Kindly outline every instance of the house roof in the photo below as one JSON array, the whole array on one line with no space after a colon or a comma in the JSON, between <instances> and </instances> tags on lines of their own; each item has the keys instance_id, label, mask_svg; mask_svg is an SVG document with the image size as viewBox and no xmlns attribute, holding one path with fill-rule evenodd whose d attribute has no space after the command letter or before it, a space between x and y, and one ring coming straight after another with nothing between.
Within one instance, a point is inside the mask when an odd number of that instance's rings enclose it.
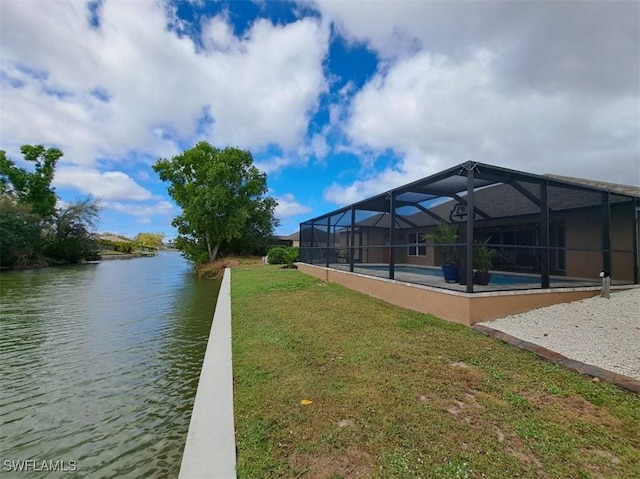
<instances>
[{"instance_id":1,"label":"house roof","mask_svg":"<svg viewBox=\"0 0 640 479\"><path fill-rule=\"evenodd\" d=\"M131 240L126 238L114 235L96 235L99 240L115 242L121 242L125 243L132 242Z\"/></svg>"},{"instance_id":2,"label":"house roof","mask_svg":"<svg viewBox=\"0 0 640 479\"><path fill-rule=\"evenodd\" d=\"M384 227L384 212L389 211L389 201L393 198L396 208L414 207L414 214L398 219L398 226L407 228L408 223L401 225L404 220L412 221L414 227L440 223L440 219L447 220L454 203L467 203L465 198L470 178L474 192L475 212L482 218L496 218L538 213L541 185L548 185L549 206L552 211L597 205L601 203L603 191L624 197L612 196L611 202L640 198L640 188L636 187L555 175L537 175L475 162L467 162L433 175L364 200L308 221L320 226L328 222L333 226L346 226L351 223L348 213L352 207L359 212L367 211L377 213L372 216L356 218L356 223L363 226ZM386 219L387 228L390 222Z\"/></svg>"},{"instance_id":3,"label":"house roof","mask_svg":"<svg viewBox=\"0 0 640 479\"><path fill-rule=\"evenodd\" d=\"M539 188L529 185L524 188L532 194L532 200L508 184L496 184L474 192L474 201L476 208L486 216L476 214L475 220L509 218L539 214L541 208L533 200L539 196ZM601 205L601 193L597 192L549 187L549 206L551 213L580 208L595 207ZM454 200L449 200L427 209L431 215L423 211L418 211L411 214L403 215L396 212L396 229L402 229L435 226L441 223L438 217L445 221L450 221L450 215L454 207L458 202ZM376 228L390 228L390 215L386 213L379 213L357 222L356 226ZM616 203L624 201L625 197L616 197L611 198L611 203Z\"/></svg>"},{"instance_id":4,"label":"house roof","mask_svg":"<svg viewBox=\"0 0 640 479\"><path fill-rule=\"evenodd\" d=\"M596 188L606 190L612 193L616 193L640 198L640 187L636 186L619 184L581 178L551 174L546 174L543 176L569 183L578 184Z\"/></svg>"}]
</instances>

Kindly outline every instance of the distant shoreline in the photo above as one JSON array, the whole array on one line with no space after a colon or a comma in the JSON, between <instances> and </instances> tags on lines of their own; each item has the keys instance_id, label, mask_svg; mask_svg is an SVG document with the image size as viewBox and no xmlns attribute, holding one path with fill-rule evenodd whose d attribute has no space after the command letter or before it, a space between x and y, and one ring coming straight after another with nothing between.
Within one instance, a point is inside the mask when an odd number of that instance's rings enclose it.
<instances>
[{"instance_id":1,"label":"distant shoreline","mask_svg":"<svg viewBox=\"0 0 640 479\"><path fill-rule=\"evenodd\" d=\"M133 254L106 255L102 255L101 257L101 261L108 260L130 259L138 258L143 257L151 257L156 255L148 255L137 253L131 253Z\"/></svg>"},{"instance_id":2,"label":"distant shoreline","mask_svg":"<svg viewBox=\"0 0 640 479\"><path fill-rule=\"evenodd\" d=\"M126 253L122 254L101 254L100 259L91 261L84 261L75 264L83 265L84 264L96 264L102 261L119 260L123 260L147 257L152 257L157 256L158 253L153 254L137 253ZM33 264L26 264L18 266L8 267L4 266L0 267L0 271L4 272L9 271L16 271L33 270L69 266L73 266L73 264L55 264L35 263ZM180 250L166 248L159 251L163 251L176 252Z\"/></svg>"}]
</instances>

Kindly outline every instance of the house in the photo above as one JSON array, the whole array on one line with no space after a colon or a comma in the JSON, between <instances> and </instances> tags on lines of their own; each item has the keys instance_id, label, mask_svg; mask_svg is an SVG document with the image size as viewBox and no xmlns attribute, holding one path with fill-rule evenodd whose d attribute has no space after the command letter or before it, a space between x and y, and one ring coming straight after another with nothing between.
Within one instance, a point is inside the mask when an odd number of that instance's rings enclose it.
<instances>
[{"instance_id":1,"label":"house","mask_svg":"<svg viewBox=\"0 0 640 479\"><path fill-rule=\"evenodd\" d=\"M108 234L99 234L95 236L101 250L104 252L112 251L122 253L130 253L133 251L134 245L133 241L127 238L107 233Z\"/></svg>"},{"instance_id":2,"label":"house","mask_svg":"<svg viewBox=\"0 0 640 479\"><path fill-rule=\"evenodd\" d=\"M480 241L499 254L491 270L513 278L513 289L566 287L572 280L574 285L596 284L602 271L610 274L614 284L638 284L638 255L640 187L555 175L537 175L475 162L467 162L431 176L301 223L300 228L300 262L368 274L365 265L379 277L382 268L387 279L394 279L400 267L440 267L443 249L423 239L443 223L457 225L463 287L437 283L433 285L466 292L487 291L487 288L473 288L474 251L478 251ZM505 290L505 284L495 284L495 288ZM415 274L413 280L424 281ZM413 281L407 275L402 281Z\"/></svg>"},{"instance_id":3,"label":"house","mask_svg":"<svg viewBox=\"0 0 640 479\"><path fill-rule=\"evenodd\" d=\"M275 245L282 246L295 247L299 247L300 243L299 238L299 232L295 232L287 236L275 236L273 237Z\"/></svg>"}]
</instances>

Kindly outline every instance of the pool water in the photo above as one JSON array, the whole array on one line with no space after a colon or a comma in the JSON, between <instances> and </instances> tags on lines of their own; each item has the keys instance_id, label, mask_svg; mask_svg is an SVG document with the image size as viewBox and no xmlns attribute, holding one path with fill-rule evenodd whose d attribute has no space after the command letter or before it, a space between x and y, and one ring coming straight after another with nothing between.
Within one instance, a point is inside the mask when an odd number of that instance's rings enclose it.
<instances>
[{"instance_id":1,"label":"pool water","mask_svg":"<svg viewBox=\"0 0 640 479\"><path fill-rule=\"evenodd\" d=\"M513 274L505 272L491 272L491 278L490 285L505 286L533 285L537 286L541 283L538 275L525 276L518 274ZM422 266L402 265L395 265L395 273L402 273L426 275L444 279L442 271L440 268ZM365 270L385 272L389 270L387 265L372 264L370 265L365 264L361 264L356 267L359 270ZM572 283L571 279L554 279L554 283Z\"/></svg>"}]
</instances>

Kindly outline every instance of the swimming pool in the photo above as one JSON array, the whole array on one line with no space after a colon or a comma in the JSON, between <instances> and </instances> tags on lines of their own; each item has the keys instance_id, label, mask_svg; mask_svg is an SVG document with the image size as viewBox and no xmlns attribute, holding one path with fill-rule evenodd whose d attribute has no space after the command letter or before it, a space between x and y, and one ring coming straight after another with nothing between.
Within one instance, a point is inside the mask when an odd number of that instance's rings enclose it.
<instances>
[{"instance_id":1,"label":"swimming pool","mask_svg":"<svg viewBox=\"0 0 640 479\"><path fill-rule=\"evenodd\" d=\"M540 279L539 275L526 275L518 273L498 272L491 272L491 278L490 285L497 286L519 286L540 287ZM441 268L424 266L408 265L400 264L395 266L395 271L396 275L400 274L430 276L444 280L443 274ZM388 272L388 265L374 264L359 264L355 266L354 271L366 274L368 271L382 274L374 274L377 276ZM557 283L575 284L574 280L554 277L552 282ZM410 280L409 277L404 279Z\"/></svg>"}]
</instances>

